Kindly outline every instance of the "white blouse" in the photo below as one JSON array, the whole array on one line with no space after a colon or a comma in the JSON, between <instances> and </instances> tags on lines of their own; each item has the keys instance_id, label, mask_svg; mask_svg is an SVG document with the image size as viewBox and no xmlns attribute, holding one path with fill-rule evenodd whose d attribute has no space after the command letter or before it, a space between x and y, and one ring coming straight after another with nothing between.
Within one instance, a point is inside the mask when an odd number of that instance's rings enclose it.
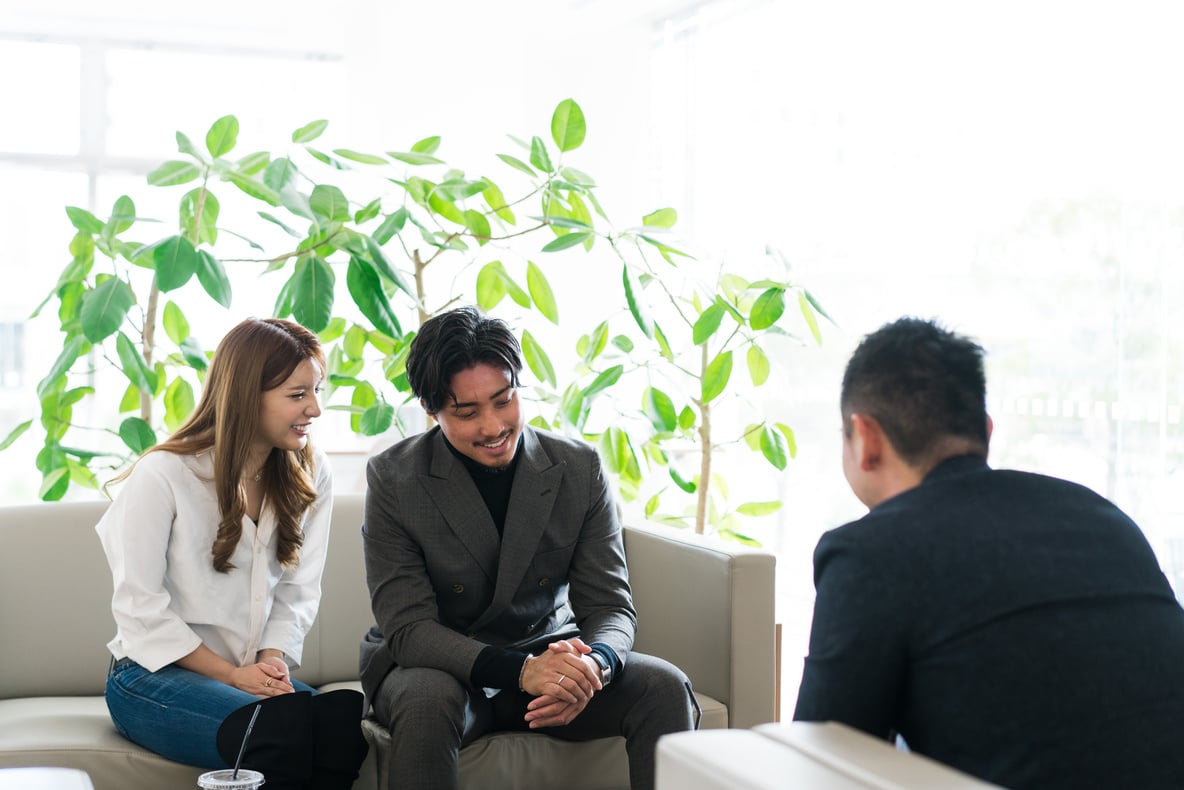
<instances>
[{"instance_id":1,"label":"white blouse","mask_svg":"<svg viewBox=\"0 0 1184 790\"><path fill-rule=\"evenodd\" d=\"M153 672L191 653L201 644L237 667L253 663L259 649L281 649L293 669L300 665L303 641L317 613L332 510L331 472L325 454L315 451L316 499L303 521L304 540L296 567L283 569L276 556L276 518L270 503L264 500L258 525L244 516L241 538L230 559L235 567L225 574L213 569L211 550L220 518L214 484L212 450L195 456L156 451L141 458L96 527L113 575L112 609L118 633L107 646L116 659L128 657Z\"/></svg>"}]
</instances>

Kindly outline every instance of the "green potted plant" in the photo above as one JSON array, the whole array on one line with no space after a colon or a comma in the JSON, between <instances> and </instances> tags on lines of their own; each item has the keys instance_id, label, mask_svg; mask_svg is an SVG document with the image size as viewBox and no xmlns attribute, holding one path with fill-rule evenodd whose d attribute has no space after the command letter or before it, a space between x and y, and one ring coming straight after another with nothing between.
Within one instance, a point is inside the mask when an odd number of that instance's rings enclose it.
<instances>
[{"instance_id":1,"label":"green potted plant","mask_svg":"<svg viewBox=\"0 0 1184 790\"><path fill-rule=\"evenodd\" d=\"M475 302L486 309L560 326L562 312L551 283L557 260L584 252L596 276L618 279L617 300L579 337L574 354L548 339L553 333L522 329L521 340L541 411L535 423L596 441L625 501L643 500L645 517L746 540L736 517L767 515L781 506L776 500L728 505L712 460L722 445L740 443L782 470L796 451L791 428L756 411L738 436L718 437L712 416L765 383L787 360L768 346L794 334L787 327L791 313L817 343L822 309L773 254L775 276L744 277L743 266L709 269L669 240L678 215L670 207L657 210L618 230L598 200L596 181L568 160L586 139L586 120L576 101L562 100L552 114L549 137L510 138L517 149L497 154L498 180L467 173L441 159L441 137L430 136L396 150L373 152L315 146L328 124L317 120L297 129L284 149L235 155L239 127L235 116L219 118L199 145L178 131L178 156L150 172L148 185L181 191L171 232L136 238L148 225L129 196L119 197L106 218L69 206L71 260L34 316L59 321L63 348L37 386L45 441L36 459L43 500L59 500L71 485L96 487L98 469L123 466L180 424L194 406L194 390L204 373L211 338L192 325L185 306L203 298L231 308L234 283L227 264L246 243L256 257L233 259L237 271L250 262L266 276L285 278L272 312L294 318L319 334L328 351L328 407L349 411L352 430L367 436L388 431L408 393L403 361L416 327L431 314L457 302ZM100 396L88 377L94 366L121 371L122 390L108 434L120 437L117 446L80 439L72 410L82 399ZM224 227L222 205L233 200L255 207L252 227ZM30 418L0 441L1 451L34 424ZM276 231L286 242L268 247L252 239ZM637 392L632 403L604 396L606 392ZM694 455L697 469L675 460Z\"/></svg>"}]
</instances>

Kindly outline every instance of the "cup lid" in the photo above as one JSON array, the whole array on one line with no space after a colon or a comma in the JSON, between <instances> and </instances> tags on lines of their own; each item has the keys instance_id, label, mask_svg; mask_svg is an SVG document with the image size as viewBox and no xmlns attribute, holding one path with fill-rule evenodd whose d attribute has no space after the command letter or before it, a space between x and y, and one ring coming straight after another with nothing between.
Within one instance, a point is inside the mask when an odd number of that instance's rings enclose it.
<instances>
[{"instance_id":1,"label":"cup lid","mask_svg":"<svg viewBox=\"0 0 1184 790\"><path fill-rule=\"evenodd\" d=\"M237 773L237 778L233 778L235 773L234 769L223 769L203 773L198 779L198 786L206 790L252 790L259 787L265 783L263 774L255 770L240 768Z\"/></svg>"}]
</instances>

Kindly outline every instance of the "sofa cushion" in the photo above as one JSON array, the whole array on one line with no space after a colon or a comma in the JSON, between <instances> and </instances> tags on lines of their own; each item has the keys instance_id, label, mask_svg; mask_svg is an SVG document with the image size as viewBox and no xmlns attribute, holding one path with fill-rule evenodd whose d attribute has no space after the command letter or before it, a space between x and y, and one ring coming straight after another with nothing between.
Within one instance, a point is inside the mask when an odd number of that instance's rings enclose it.
<instances>
[{"instance_id":1,"label":"sofa cushion","mask_svg":"<svg viewBox=\"0 0 1184 790\"><path fill-rule=\"evenodd\" d=\"M203 769L172 762L142 748L122 737L112 724L104 699L100 697L37 697L0 700L0 767L53 766L81 769L88 774L96 790L125 790L129 788L192 788Z\"/></svg>"}]
</instances>

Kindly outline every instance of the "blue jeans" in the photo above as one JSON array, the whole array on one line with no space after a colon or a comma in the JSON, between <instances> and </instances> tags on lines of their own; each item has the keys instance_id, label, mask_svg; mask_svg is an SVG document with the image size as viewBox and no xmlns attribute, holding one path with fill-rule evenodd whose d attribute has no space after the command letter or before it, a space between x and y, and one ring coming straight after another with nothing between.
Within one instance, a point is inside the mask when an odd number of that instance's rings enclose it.
<instances>
[{"instance_id":1,"label":"blue jeans","mask_svg":"<svg viewBox=\"0 0 1184 790\"><path fill-rule=\"evenodd\" d=\"M111 717L118 731L126 738L147 749L171 760L204 768L222 768L229 767L219 754L216 745L216 735L225 718L239 708L260 701L256 696L172 664L152 673L126 657L112 663L108 676L105 697ZM292 684L297 691L317 692L306 684L293 679Z\"/></svg>"}]
</instances>

